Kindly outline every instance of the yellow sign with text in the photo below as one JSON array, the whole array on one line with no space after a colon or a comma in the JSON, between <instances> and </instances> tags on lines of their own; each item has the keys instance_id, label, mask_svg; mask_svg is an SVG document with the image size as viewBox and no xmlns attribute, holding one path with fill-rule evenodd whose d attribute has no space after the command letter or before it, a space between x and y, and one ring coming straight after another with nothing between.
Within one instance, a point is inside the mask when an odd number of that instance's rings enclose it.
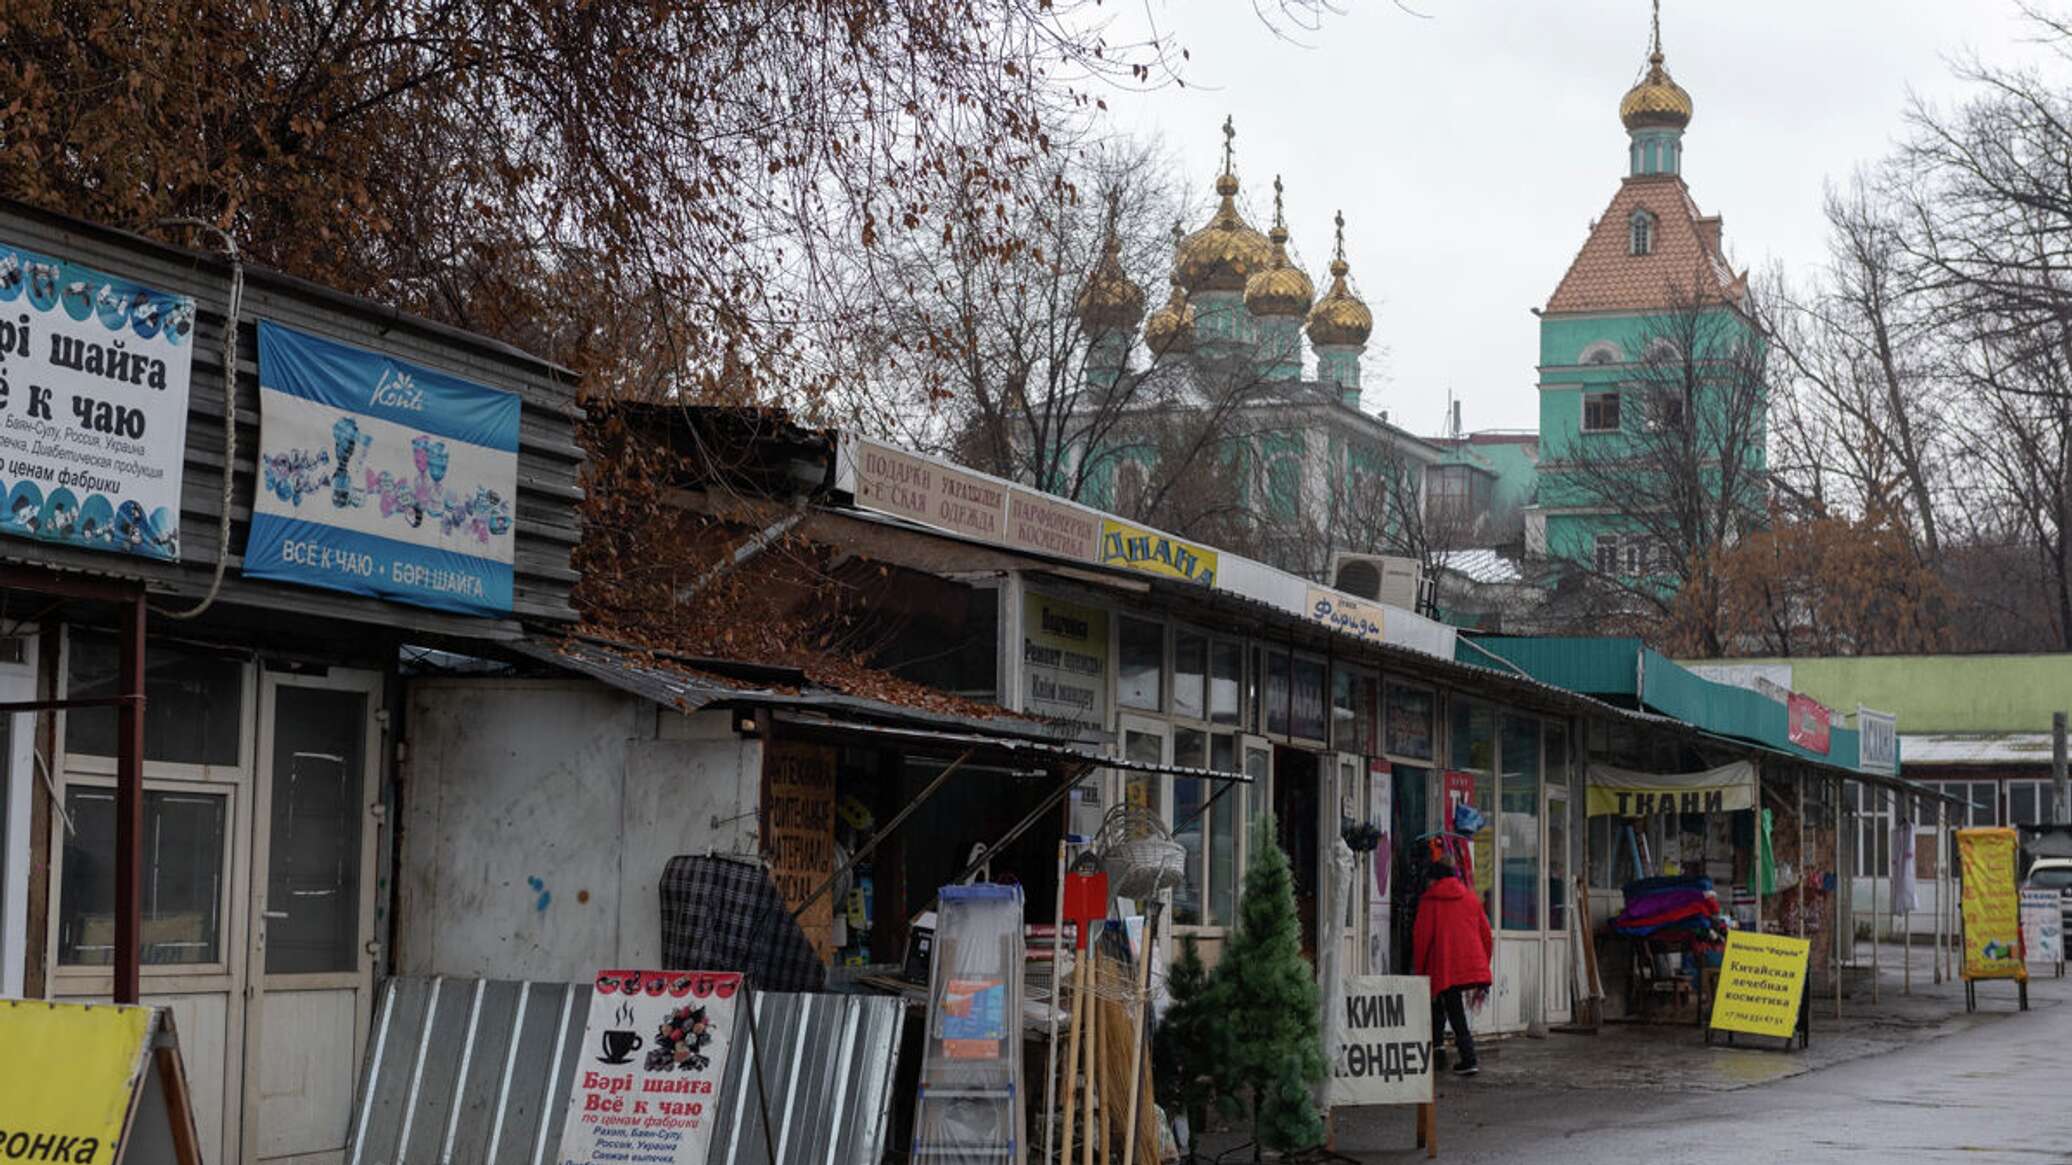
<instances>
[{"instance_id":1,"label":"yellow sign with text","mask_svg":"<svg viewBox=\"0 0 2072 1165\"><path fill-rule=\"evenodd\" d=\"M1811 939L1766 935L1735 930L1729 932L1711 1016L1711 1029L1790 1039L1794 1033L1805 988Z\"/></svg>"},{"instance_id":2,"label":"yellow sign with text","mask_svg":"<svg viewBox=\"0 0 2072 1165\"><path fill-rule=\"evenodd\" d=\"M1100 563L1208 586L1214 585L1218 561L1218 552L1164 534L1110 519L1103 522L1099 554Z\"/></svg>"},{"instance_id":3,"label":"yellow sign with text","mask_svg":"<svg viewBox=\"0 0 2072 1165\"><path fill-rule=\"evenodd\" d=\"M116 1161L153 1026L153 1008L0 999L0 1160Z\"/></svg>"},{"instance_id":4,"label":"yellow sign with text","mask_svg":"<svg viewBox=\"0 0 2072 1165\"><path fill-rule=\"evenodd\" d=\"M1962 978L1966 980L2010 978L2026 982L2027 972L2021 942L2019 892L2017 880L2018 844L2016 830L2009 828L1959 829L1956 834L1961 885L1961 917L1964 942Z\"/></svg>"}]
</instances>

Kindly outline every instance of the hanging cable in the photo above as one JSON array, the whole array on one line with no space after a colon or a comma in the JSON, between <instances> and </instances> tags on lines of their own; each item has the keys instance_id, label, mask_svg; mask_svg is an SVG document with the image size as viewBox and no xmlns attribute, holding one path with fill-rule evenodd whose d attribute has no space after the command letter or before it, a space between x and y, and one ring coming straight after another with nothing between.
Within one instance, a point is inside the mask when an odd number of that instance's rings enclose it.
<instances>
[{"instance_id":1,"label":"hanging cable","mask_svg":"<svg viewBox=\"0 0 2072 1165\"><path fill-rule=\"evenodd\" d=\"M241 254L233 237L210 221L189 217L174 217L158 220L156 226L186 226L214 234L231 266L231 283L224 323L223 354L223 404L224 446L217 555L211 583L204 597L193 607L179 612L153 607L154 612L169 618L184 620L198 617L210 608L218 595L227 565L233 498L234 466L237 451L235 410L237 337L243 287Z\"/></svg>"}]
</instances>

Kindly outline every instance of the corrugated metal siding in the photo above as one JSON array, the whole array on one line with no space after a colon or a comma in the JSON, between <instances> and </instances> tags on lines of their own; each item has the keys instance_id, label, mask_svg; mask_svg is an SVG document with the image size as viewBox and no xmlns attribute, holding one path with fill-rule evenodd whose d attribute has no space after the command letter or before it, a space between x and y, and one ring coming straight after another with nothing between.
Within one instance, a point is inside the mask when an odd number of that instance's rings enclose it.
<instances>
[{"instance_id":1,"label":"corrugated metal siding","mask_svg":"<svg viewBox=\"0 0 2072 1165\"><path fill-rule=\"evenodd\" d=\"M592 990L590 985L402 976L384 984L353 1114L346 1165L543 1165L556 1159ZM727 1077L715 1104L711 1156L714 1165L771 1162L761 1113L764 1102L778 1143L777 1165L875 1165L883 1150L905 1003L891 997L757 994L758 1037L731 1040ZM750 1076L762 1048L762 1096Z\"/></svg>"},{"instance_id":2,"label":"corrugated metal siding","mask_svg":"<svg viewBox=\"0 0 2072 1165\"><path fill-rule=\"evenodd\" d=\"M510 636L515 629L505 622L444 615L329 591L246 581L238 576L251 508L259 433L256 322L262 317L452 372L522 396L514 575L514 617L572 621L569 591L576 577L569 560L581 530L576 510L582 454L574 439L573 377L562 369L501 345L248 265L239 331L235 384L237 455L233 466L229 567L220 601L391 625L403 622L458 634ZM0 540L0 559L148 580L178 593L204 592L217 557L224 466L222 345L229 280L229 266L220 260L0 201L0 239L196 298L197 315L182 491L181 564L149 563L125 556L10 539Z\"/></svg>"}]
</instances>

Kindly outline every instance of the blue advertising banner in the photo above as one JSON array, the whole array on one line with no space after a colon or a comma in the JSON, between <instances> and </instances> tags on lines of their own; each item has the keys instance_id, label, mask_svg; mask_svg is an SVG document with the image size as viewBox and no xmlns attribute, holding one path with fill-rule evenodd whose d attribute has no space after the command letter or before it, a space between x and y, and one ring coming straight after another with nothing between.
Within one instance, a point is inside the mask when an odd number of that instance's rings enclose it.
<instances>
[{"instance_id":1,"label":"blue advertising banner","mask_svg":"<svg viewBox=\"0 0 2072 1165\"><path fill-rule=\"evenodd\" d=\"M511 610L514 518L520 403L518 396L361 348L261 321L258 328L262 472L244 564L245 575L359 593L397 602L471 614L502 614Z\"/></svg>"},{"instance_id":2,"label":"blue advertising banner","mask_svg":"<svg viewBox=\"0 0 2072 1165\"><path fill-rule=\"evenodd\" d=\"M178 561L182 480L196 305L191 297L158 290L86 266L0 242L0 498L0 534L168 561Z\"/></svg>"}]
</instances>

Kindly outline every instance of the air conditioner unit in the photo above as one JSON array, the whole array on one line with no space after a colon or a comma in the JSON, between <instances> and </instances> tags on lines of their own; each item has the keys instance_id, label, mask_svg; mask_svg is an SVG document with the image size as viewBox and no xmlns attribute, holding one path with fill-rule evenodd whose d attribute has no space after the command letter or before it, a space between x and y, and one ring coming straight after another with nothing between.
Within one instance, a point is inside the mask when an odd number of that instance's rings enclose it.
<instances>
[{"instance_id":1,"label":"air conditioner unit","mask_svg":"<svg viewBox=\"0 0 2072 1165\"><path fill-rule=\"evenodd\" d=\"M1343 592L1408 610L1417 611L1424 581L1419 560L1406 557L1338 552L1333 555L1330 572L1333 586Z\"/></svg>"}]
</instances>

